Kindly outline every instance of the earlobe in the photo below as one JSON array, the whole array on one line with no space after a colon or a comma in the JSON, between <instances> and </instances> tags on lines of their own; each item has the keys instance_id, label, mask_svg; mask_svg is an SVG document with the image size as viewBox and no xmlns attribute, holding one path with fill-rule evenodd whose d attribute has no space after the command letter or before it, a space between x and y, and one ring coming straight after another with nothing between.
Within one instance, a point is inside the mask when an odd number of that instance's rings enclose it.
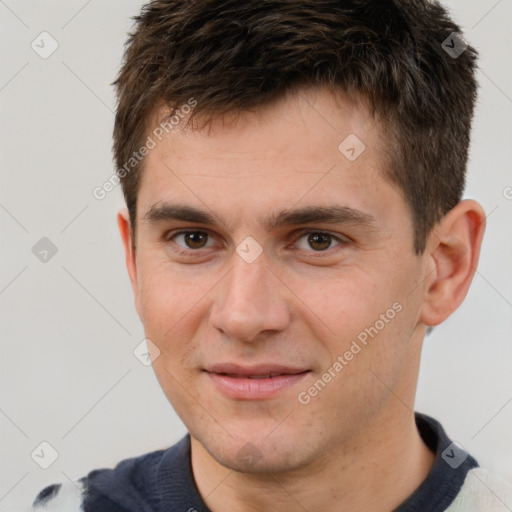
<instances>
[{"instance_id":1,"label":"earlobe","mask_svg":"<svg viewBox=\"0 0 512 512\"><path fill-rule=\"evenodd\" d=\"M485 214L481 206L473 200L463 200L450 210L435 228L430 238L427 249L430 260L430 264L425 281L425 292L420 319L426 326L434 326L440 324L458 308L466 296L475 273L478 262L482 240L485 229Z\"/></svg>"},{"instance_id":2,"label":"earlobe","mask_svg":"<svg viewBox=\"0 0 512 512\"><path fill-rule=\"evenodd\" d=\"M132 288L134 295L135 305L137 312L140 318L139 295L139 290L137 274L136 257L133 241L133 234L128 210L124 208L117 213L117 221L125 253L125 261Z\"/></svg>"}]
</instances>

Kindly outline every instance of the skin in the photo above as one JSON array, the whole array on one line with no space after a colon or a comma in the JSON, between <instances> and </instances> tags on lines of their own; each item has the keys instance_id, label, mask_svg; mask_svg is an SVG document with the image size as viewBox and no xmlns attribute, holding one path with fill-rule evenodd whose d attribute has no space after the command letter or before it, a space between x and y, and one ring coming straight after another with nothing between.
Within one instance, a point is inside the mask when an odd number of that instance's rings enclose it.
<instances>
[{"instance_id":1,"label":"skin","mask_svg":"<svg viewBox=\"0 0 512 512\"><path fill-rule=\"evenodd\" d=\"M422 343L427 327L442 323L464 300L475 271L485 226L485 214L476 201L463 200L436 225L421 256L414 254L412 217L399 189L383 177L385 133L361 103L357 106L320 88L288 96L268 107L214 120L209 128L175 129L147 155L139 191L136 221L136 251L132 247L132 231L126 209L119 212L118 219L137 310L147 337L155 344L153 368L167 398L191 433L193 473L200 493L212 512L284 510L379 512L395 509L425 480L435 458L417 434L413 412ZM205 365L222 362L242 364L277 363L312 370L299 383L268 400L235 400L220 393L203 370ZM286 209L330 205L347 206L376 218L372 229L356 223L293 225L267 231L262 219ZM309 389L363 331L374 324L397 302L403 307L308 404L299 403L298 394ZM214 213L225 222L209 225L173 220L151 222L144 217L151 207L164 201L189 205ZM349 161L337 147L350 134L356 134L367 148L355 161ZM250 235L263 248L260 257L248 264L235 250ZM344 244L328 237L325 247L299 231L304 229L339 236ZM208 233L193 244L183 236L170 238L179 229ZM249 448L254 458L249 464L243 456Z\"/></svg>"}]
</instances>

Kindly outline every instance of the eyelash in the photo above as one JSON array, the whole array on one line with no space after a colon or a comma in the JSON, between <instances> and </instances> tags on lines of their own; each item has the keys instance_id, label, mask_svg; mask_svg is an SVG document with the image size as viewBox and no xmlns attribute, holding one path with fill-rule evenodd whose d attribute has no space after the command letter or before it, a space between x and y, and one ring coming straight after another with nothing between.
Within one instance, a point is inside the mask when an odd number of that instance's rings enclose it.
<instances>
[{"instance_id":1,"label":"eyelash","mask_svg":"<svg viewBox=\"0 0 512 512\"><path fill-rule=\"evenodd\" d=\"M304 229L296 233L293 239L295 243L306 235L313 234L320 234L327 235L337 242L338 242L338 246L321 251L305 251L307 252L311 252L320 256L327 254L334 249L338 248L349 243L348 239L337 236L327 231L308 229ZM172 241L176 244L177 249L172 249L181 255L190 256L194 253L198 253L205 248L197 249L185 249L174 242L174 240L177 236L189 233L204 233L210 236L210 234L207 230L193 229L188 229L175 232L169 232L165 234L163 238L165 243Z\"/></svg>"}]
</instances>

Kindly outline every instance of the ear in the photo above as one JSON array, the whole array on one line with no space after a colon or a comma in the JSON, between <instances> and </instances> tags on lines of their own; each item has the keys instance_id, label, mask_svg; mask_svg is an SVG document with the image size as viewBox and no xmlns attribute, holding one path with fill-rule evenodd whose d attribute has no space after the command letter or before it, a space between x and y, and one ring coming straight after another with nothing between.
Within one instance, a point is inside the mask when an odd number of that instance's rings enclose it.
<instances>
[{"instance_id":1,"label":"ear","mask_svg":"<svg viewBox=\"0 0 512 512\"><path fill-rule=\"evenodd\" d=\"M428 326L434 326L440 324L457 309L465 298L477 268L486 221L485 213L480 205L476 201L470 200L463 200L450 210L435 228L429 238L425 255L428 260L429 273L426 279L425 295L421 310L420 321Z\"/></svg>"},{"instance_id":2,"label":"ear","mask_svg":"<svg viewBox=\"0 0 512 512\"><path fill-rule=\"evenodd\" d=\"M125 252L125 261L134 295L135 306L140 319L141 318L139 296L139 286L137 276L136 256L133 237L133 233L128 210L124 208L117 213L117 220L119 229Z\"/></svg>"}]
</instances>

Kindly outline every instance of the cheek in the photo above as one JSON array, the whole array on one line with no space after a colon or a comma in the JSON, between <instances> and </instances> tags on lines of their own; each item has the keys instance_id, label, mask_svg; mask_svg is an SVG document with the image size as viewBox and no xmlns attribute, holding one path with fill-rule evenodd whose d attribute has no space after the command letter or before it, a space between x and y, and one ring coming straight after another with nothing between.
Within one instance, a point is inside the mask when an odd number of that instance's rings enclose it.
<instances>
[{"instance_id":1,"label":"cheek","mask_svg":"<svg viewBox=\"0 0 512 512\"><path fill-rule=\"evenodd\" d=\"M159 332L165 329L169 329L189 310L193 307L194 302L197 302L196 295L197 289L190 283L194 282L187 279L159 254L149 254L141 258L138 265L139 295L140 306L144 325Z\"/></svg>"},{"instance_id":2,"label":"cheek","mask_svg":"<svg viewBox=\"0 0 512 512\"><path fill-rule=\"evenodd\" d=\"M196 332L202 317L208 313L205 309L208 303L207 293L212 287L214 283L213 278L206 275L202 278L193 279L185 272L172 268L168 261L160 261L156 258L146 258L141 266L139 296L142 320L147 338L157 345L161 352L161 356L156 362L175 372L184 374L187 367L193 366L192 354L196 353Z\"/></svg>"},{"instance_id":3,"label":"cheek","mask_svg":"<svg viewBox=\"0 0 512 512\"><path fill-rule=\"evenodd\" d=\"M346 339L353 336L379 319L380 314L386 312L401 296L395 284L386 281L379 275L372 275L354 268L335 278L329 277L301 283L297 281L295 285L296 295L300 297L312 312L329 327L332 334Z\"/></svg>"},{"instance_id":4,"label":"cheek","mask_svg":"<svg viewBox=\"0 0 512 512\"><path fill-rule=\"evenodd\" d=\"M379 367L392 369L405 355L417 317L418 303L417 297L410 293L413 288L412 277L414 269L405 265L400 268L391 268L384 273L381 268L371 272L354 267L335 279L316 280L314 286L310 282L297 288L299 296L307 298L306 303L309 309L316 314L314 335L328 348L333 361L346 354L350 360L348 366L355 368Z\"/></svg>"},{"instance_id":5,"label":"cheek","mask_svg":"<svg viewBox=\"0 0 512 512\"><path fill-rule=\"evenodd\" d=\"M143 324L146 338L150 339L158 348L160 352L158 360L154 362L154 365L168 359L168 352L174 349L169 342L179 319L183 314L181 310L178 290L174 289L165 273L159 272L157 268L148 265L146 268L142 267L139 273L139 304L141 320Z\"/></svg>"}]
</instances>

